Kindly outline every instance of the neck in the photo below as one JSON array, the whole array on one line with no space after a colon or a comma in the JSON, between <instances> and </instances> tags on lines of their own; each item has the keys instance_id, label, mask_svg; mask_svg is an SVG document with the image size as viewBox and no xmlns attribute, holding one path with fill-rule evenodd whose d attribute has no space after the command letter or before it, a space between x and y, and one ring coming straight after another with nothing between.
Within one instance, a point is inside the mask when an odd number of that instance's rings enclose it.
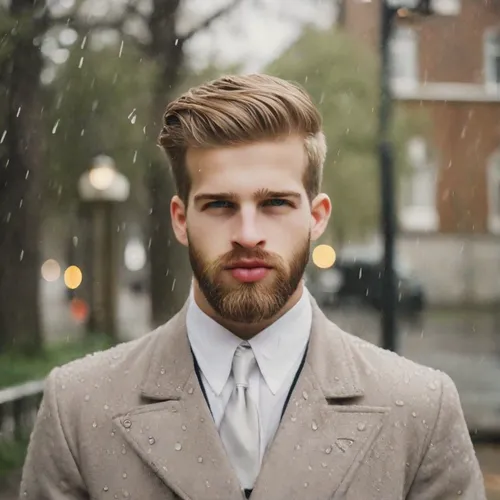
<instances>
[{"instance_id":1,"label":"neck","mask_svg":"<svg viewBox=\"0 0 500 500\"><path fill-rule=\"evenodd\" d=\"M202 311L222 326L243 340L248 340L255 336L276 321L297 304L302 296L304 288L302 280L293 295L289 299L283 308L273 317L259 322L251 323L241 323L224 318L217 314L207 301L196 280L193 280L193 294L195 302Z\"/></svg>"}]
</instances>

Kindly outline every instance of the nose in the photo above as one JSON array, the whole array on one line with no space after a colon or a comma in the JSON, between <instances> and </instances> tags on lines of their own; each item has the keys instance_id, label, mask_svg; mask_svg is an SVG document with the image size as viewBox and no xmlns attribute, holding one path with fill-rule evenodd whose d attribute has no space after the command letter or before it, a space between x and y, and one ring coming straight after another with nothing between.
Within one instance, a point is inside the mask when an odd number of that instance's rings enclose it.
<instances>
[{"instance_id":1,"label":"nose","mask_svg":"<svg viewBox=\"0 0 500 500\"><path fill-rule=\"evenodd\" d=\"M241 207L239 214L235 221L236 225L232 242L234 246L238 246L248 248L261 247L265 244L265 240L261 226L259 223L257 210L251 206Z\"/></svg>"}]
</instances>

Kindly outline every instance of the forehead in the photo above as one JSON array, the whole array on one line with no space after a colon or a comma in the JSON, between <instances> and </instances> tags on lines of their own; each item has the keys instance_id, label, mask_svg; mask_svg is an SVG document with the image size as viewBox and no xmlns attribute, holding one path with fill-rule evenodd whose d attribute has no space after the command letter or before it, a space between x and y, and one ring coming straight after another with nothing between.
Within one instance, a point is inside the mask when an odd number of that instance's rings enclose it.
<instances>
[{"instance_id":1,"label":"forehead","mask_svg":"<svg viewBox=\"0 0 500 500\"><path fill-rule=\"evenodd\" d=\"M302 188L302 182L304 171L306 167L306 156L303 137L298 136L292 136L285 139L269 141L263 141L235 147L225 147L188 149L186 157L186 163L192 182L191 194L195 195L201 191L229 191L242 194L264 188L273 190L298 189Z\"/></svg>"}]
</instances>

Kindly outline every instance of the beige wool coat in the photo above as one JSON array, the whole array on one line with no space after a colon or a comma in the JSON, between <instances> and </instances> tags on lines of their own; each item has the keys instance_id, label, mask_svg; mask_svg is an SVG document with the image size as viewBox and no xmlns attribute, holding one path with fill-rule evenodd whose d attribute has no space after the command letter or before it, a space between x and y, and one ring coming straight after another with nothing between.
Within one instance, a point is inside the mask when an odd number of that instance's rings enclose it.
<instances>
[{"instance_id":1,"label":"beige wool coat","mask_svg":"<svg viewBox=\"0 0 500 500\"><path fill-rule=\"evenodd\" d=\"M250 500L410 500L485 499L483 481L466 426L455 386L447 375L419 365L367 343L342 331L328 320L313 302L313 323L306 361L273 442L266 455ZM48 378L44 398L32 436L24 469L20 497L37 500L105 500L118 499L141 500L242 500L244 496L220 440L195 372L185 326L186 307L169 322L143 338L55 369Z\"/></svg>"}]
</instances>

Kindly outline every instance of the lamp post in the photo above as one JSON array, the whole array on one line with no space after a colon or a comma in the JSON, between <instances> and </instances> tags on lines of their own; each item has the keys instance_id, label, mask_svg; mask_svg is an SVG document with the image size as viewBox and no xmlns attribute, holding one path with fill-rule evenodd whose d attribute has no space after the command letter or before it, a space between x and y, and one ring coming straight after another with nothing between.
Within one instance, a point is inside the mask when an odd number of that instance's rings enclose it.
<instances>
[{"instance_id":1,"label":"lamp post","mask_svg":"<svg viewBox=\"0 0 500 500\"><path fill-rule=\"evenodd\" d=\"M127 200L130 192L130 184L126 177L117 171L114 160L108 156L98 155L93 161L90 169L79 178L78 190L89 226L87 263L88 280L87 285L90 309L87 327L90 332L104 333L115 339L116 333L116 319L117 275L118 271L117 258L117 235L115 219L116 205Z\"/></svg>"},{"instance_id":2,"label":"lamp post","mask_svg":"<svg viewBox=\"0 0 500 500\"><path fill-rule=\"evenodd\" d=\"M382 313L381 317L382 345L386 350L397 351L397 327L396 323L397 303L397 294L394 271L395 240L397 228L395 210L394 156L390 133L390 125L392 113L391 76L391 61L390 42L395 21L398 16L405 17L417 14L426 15L431 13L430 0L381 0L380 37L380 54L381 60L380 83L379 134L378 148L380 169L381 209L381 228L384 240L384 250L382 280Z\"/></svg>"}]
</instances>

